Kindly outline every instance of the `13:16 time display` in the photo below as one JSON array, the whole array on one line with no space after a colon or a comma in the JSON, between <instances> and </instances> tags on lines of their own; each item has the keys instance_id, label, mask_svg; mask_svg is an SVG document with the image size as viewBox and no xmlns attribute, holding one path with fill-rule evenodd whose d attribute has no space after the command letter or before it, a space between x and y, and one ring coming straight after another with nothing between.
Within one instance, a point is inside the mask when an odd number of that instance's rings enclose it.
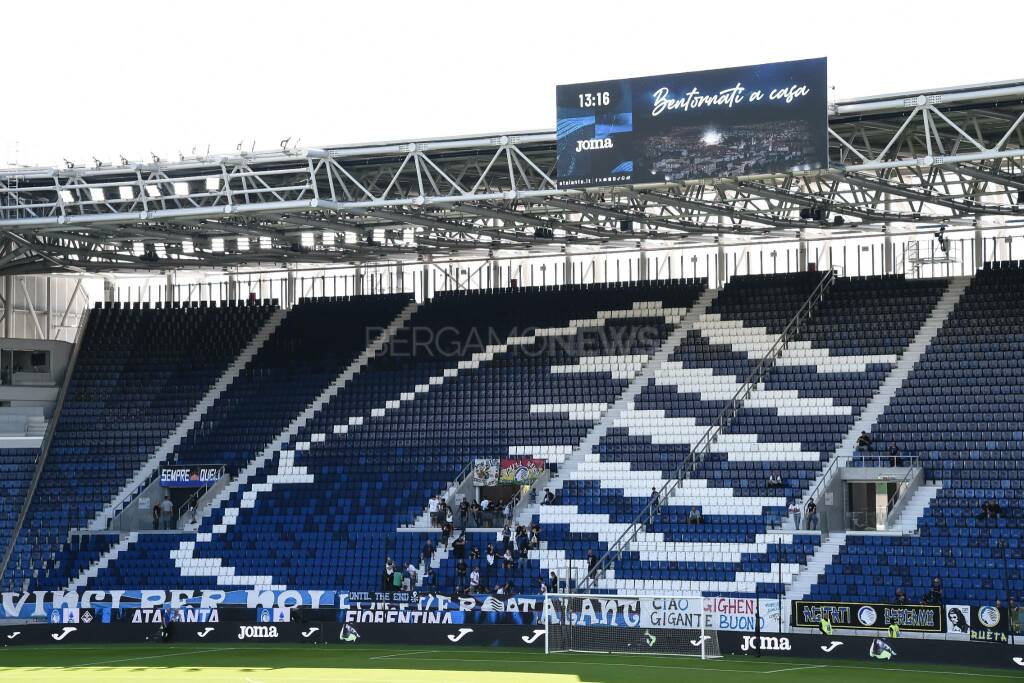
<instances>
[{"instance_id":1,"label":"13:16 time display","mask_svg":"<svg viewBox=\"0 0 1024 683\"><path fill-rule=\"evenodd\" d=\"M607 106L610 102L610 93L606 91L601 92L589 93L582 93L578 95L579 102L580 106L586 108L598 106Z\"/></svg>"}]
</instances>

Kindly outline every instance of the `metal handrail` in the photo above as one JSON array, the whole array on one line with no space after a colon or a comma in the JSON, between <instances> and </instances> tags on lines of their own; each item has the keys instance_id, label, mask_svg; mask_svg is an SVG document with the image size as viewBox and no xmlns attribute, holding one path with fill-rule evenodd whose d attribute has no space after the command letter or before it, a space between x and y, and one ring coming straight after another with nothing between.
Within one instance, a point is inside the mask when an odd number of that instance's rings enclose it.
<instances>
[{"instance_id":1,"label":"metal handrail","mask_svg":"<svg viewBox=\"0 0 1024 683\"><path fill-rule=\"evenodd\" d=\"M817 499L818 493L826 483L830 484L833 477L833 470L839 467L841 462L843 462L845 458L849 458L854 456L835 456L830 461L828 466L819 479L813 490L801 498L799 505L802 514L808 501Z\"/></svg>"},{"instance_id":2,"label":"metal handrail","mask_svg":"<svg viewBox=\"0 0 1024 683\"><path fill-rule=\"evenodd\" d=\"M907 468L902 477L897 484L895 492L886 499L886 521L897 511L896 507L905 497L900 497L901 490L916 474L921 467L921 459L917 456L895 456L903 464L889 465L895 457L888 455L863 455L859 454L852 456L836 456L830 463L826 472L855 463L860 467L894 467ZM807 502L815 500L815 496L808 496L801 506L802 511L806 510ZM847 527L851 517L856 514L866 514L862 513L847 512L844 516L847 521ZM816 485L815 493L821 487ZM823 532L826 524L821 524Z\"/></svg>"},{"instance_id":3,"label":"metal handrail","mask_svg":"<svg viewBox=\"0 0 1024 683\"><path fill-rule=\"evenodd\" d=\"M198 509L198 501L215 485L223 478L226 472L226 467L222 464L218 469L219 473L217 479L207 483L195 491L178 507L176 519L180 521L188 511L189 504L194 504Z\"/></svg>"},{"instance_id":4,"label":"metal handrail","mask_svg":"<svg viewBox=\"0 0 1024 683\"><path fill-rule=\"evenodd\" d=\"M900 493L904 486L909 486L909 482L913 479L912 475L916 476L920 463L919 458L913 456L905 459L902 455L898 457L902 460L910 460L911 464L907 466L908 470L901 481L897 485L896 489L893 494L889 496L887 502L885 522L886 529L890 529L890 520L904 507L901 503L905 504L906 500L906 496L901 496Z\"/></svg>"},{"instance_id":5,"label":"metal handrail","mask_svg":"<svg viewBox=\"0 0 1024 683\"><path fill-rule=\"evenodd\" d=\"M884 463L892 460L893 456L887 455L877 455L855 454L853 455L837 455L831 459L828 466L819 479L813 490L801 499L799 506L802 514L805 510L808 501L817 500L819 493L826 484L830 485L834 477L833 470L847 465L852 461L862 462L877 461L881 467ZM900 455L898 459L912 464L906 465L909 469L900 485L905 482L915 468L920 466L920 460L918 456L910 456Z\"/></svg>"},{"instance_id":6,"label":"metal handrail","mask_svg":"<svg viewBox=\"0 0 1024 683\"><path fill-rule=\"evenodd\" d=\"M580 586L585 588L593 585L598 576L603 576L614 560L620 559L622 554L645 526L645 520L651 521L679 485L682 479L689 478L710 451L718 436L731 421L763 377L799 331L801 325L810 315L813 308L837 278L835 270L829 269L754 369L749 373L740 387L676 469L675 476L664 484L613 543L581 581Z\"/></svg>"}]
</instances>

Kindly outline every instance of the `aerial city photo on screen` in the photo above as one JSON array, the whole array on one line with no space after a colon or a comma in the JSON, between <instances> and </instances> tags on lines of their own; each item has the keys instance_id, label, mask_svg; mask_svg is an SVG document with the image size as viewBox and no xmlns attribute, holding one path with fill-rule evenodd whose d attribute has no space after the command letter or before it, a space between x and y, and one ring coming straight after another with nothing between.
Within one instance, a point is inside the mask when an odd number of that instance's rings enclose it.
<instances>
[{"instance_id":1,"label":"aerial city photo on screen","mask_svg":"<svg viewBox=\"0 0 1024 683\"><path fill-rule=\"evenodd\" d=\"M557 90L557 157L559 186L565 188L673 181L813 170L827 166L827 66L824 58L678 74L559 86Z\"/></svg>"}]
</instances>

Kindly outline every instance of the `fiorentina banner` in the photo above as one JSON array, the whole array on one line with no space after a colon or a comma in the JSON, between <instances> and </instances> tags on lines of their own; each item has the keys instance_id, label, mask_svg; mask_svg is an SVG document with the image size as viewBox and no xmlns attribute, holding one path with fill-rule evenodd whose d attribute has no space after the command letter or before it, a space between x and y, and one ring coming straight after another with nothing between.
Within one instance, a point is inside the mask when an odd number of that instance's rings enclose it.
<instances>
[{"instance_id":1,"label":"fiorentina banner","mask_svg":"<svg viewBox=\"0 0 1024 683\"><path fill-rule=\"evenodd\" d=\"M499 478L499 483L505 485L520 485L532 483L540 477L545 468L545 461L538 459L522 458L514 459L501 459L501 466Z\"/></svg>"},{"instance_id":2,"label":"fiorentina banner","mask_svg":"<svg viewBox=\"0 0 1024 683\"><path fill-rule=\"evenodd\" d=\"M686 73L557 86L557 175L559 188L637 184L694 179L732 177L818 169L828 167L827 118L827 62L823 58Z\"/></svg>"},{"instance_id":3,"label":"fiorentina banner","mask_svg":"<svg viewBox=\"0 0 1024 683\"><path fill-rule=\"evenodd\" d=\"M942 606L920 605L893 605L877 603L860 603L801 601L793 601L792 616L792 624L797 627L818 628L822 617L827 617L835 629L863 629L886 630L894 623L903 631L934 633L945 633Z\"/></svg>"},{"instance_id":4,"label":"fiorentina banner","mask_svg":"<svg viewBox=\"0 0 1024 683\"><path fill-rule=\"evenodd\" d=\"M160 485L169 488L200 488L215 483L224 473L224 467L220 465L194 465L192 466L176 466L162 467L160 471Z\"/></svg>"},{"instance_id":5,"label":"fiorentina banner","mask_svg":"<svg viewBox=\"0 0 1024 683\"><path fill-rule=\"evenodd\" d=\"M496 458L477 458L474 463L473 470L473 484L478 487L487 486L494 486L498 484L500 465L500 460Z\"/></svg>"}]
</instances>

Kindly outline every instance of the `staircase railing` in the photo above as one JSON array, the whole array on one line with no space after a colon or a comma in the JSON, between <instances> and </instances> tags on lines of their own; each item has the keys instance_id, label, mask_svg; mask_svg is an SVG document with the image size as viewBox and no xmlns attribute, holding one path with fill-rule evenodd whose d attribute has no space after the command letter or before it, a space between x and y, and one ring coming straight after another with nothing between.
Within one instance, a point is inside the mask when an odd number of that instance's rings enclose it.
<instances>
[{"instance_id":1,"label":"staircase railing","mask_svg":"<svg viewBox=\"0 0 1024 683\"><path fill-rule=\"evenodd\" d=\"M46 433L41 443L40 452L33 475L26 493L18 519L14 527L0 564L0 582L4 575L14 549L42 473L72 378L82 344L82 340L91 315L91 309L86 308L81 317L61 387L58 395L53 414L47 426Z\"/></svg>"},{"instance_id":2,"label":"staircase railing","mask_svg":"<svg viewBox=\"0 0 1024 683\"><path fill-rule=\"evenodd\" d=\"M226 468L223 464L217 468L218 472L216 479L209 481L189 495L183 503L177 508L175 521L176 525L182 525L178 528L185 528L185 525L197 522L196 516L199 502L204 495L220 482L226 473Z\"/></svg>"},{"instance_id":3,"label":"staircase railing","mask_svg":"<svg viewBox=\"0 0 1024 683\"><path fill-rule=\"evenodd\" d=\"M747 376L742 384L701 437L693 446L685 459L676 469L675 476L664 484L635 517L582 580L579 585L585 589L595 587L599 578L605 575L647 525L656 517L683 480L689 479L710 452L718 437L732 421L746 400L762 380L775 361L800 331L802 325L809 318L829 287L835 282L837 276L835 270L828 270L758 364Z\"/></svg>"},{"instance_id":4,"label":"staircase railing","mask_svg":"<svg viewBox=\"0 0 1024 683\"><path fill-rule=\"evenodd\" d=\"M905 466L909 468L902 479L897 485L893 493L887 499L887 512L884 523L886 529L890 529L905 507L911 496L907 495L914 480L919 476L923 475L919 459L915 456L908 458L900 456L899 462L907 462Z\"/></svg>"}]
</instances>

